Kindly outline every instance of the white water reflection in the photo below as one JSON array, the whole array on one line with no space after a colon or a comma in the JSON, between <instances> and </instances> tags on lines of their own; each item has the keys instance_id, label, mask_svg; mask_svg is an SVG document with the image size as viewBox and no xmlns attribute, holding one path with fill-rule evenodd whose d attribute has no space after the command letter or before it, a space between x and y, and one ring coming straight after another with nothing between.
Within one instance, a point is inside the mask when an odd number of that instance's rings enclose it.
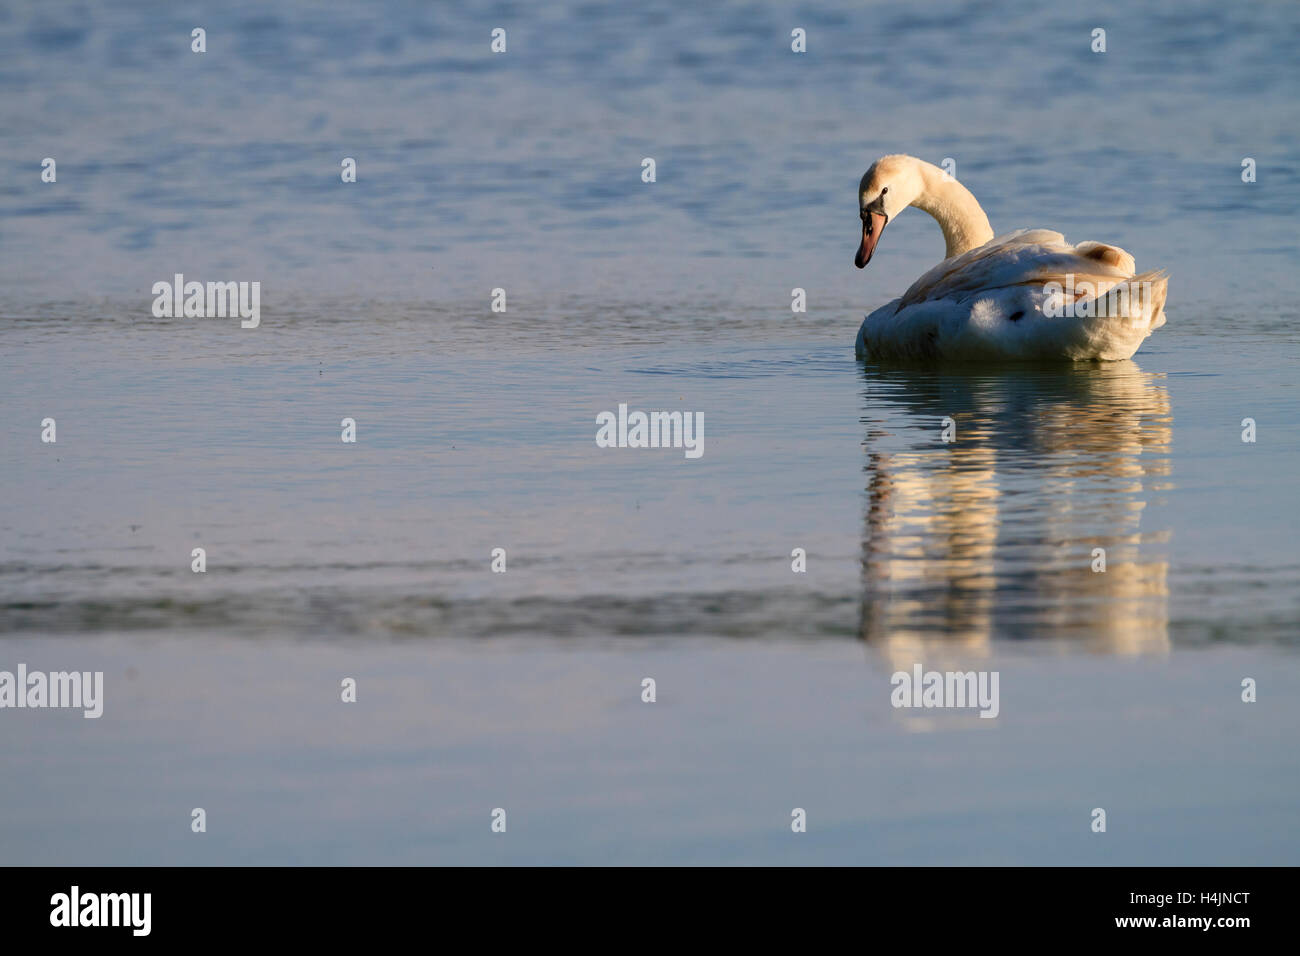
<instances>
[{"instance_id":1,"label":"white water reflection","mask_svg":"<svg viewBox=\"0 0 1300 956\"><path fill-rule=\"evenodd\" d=\"M987 372L866 368L866 506L863 535L861 635L901 662L947 654L981 656L994 638L1068 638L1094 649L1120 653L1160 652L1169 648L1166 531L1146 517L1149 503L1169 486L1172 409L1162 379L1127 363ZM943 442L940 431L945 417L955 424L955 441Z\"/></svg>"}]
</instances>

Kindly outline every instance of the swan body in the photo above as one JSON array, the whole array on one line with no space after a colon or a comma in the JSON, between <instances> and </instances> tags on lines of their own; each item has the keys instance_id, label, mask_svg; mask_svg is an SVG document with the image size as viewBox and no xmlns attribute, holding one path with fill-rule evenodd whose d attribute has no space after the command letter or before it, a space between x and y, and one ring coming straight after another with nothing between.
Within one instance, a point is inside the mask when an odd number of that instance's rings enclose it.
<instances>
[{"instance_id":1,"label":"swan body","mask_svg":"<svg viewBox=\"0 0 1300 956\"><path fill-rule=\"evenodd\" d=\"M1120 360L1130 358L1149 334L1164 324L1167 276L1157 270L1136 275L1133 257L1120 248L1097 242L1067 243L1061 233L1040 229L1023 230L996 237L973 195L939 168L910 156L887 156L876 162L863 178L859 189L863 236L855 262L862 269L871 259L885 225L910 204L927 211L939 222L947 244L946 258L919 278L903 295L866 316L854 345L857 358L893 359L1003 360L1007 359Z\"/></svg>"}]
</instances>

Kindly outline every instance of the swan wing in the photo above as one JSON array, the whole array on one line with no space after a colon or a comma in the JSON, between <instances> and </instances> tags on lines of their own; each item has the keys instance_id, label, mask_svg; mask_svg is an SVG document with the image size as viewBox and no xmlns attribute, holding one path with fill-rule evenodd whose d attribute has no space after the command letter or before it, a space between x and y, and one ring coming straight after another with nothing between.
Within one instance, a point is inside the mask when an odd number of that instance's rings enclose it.
<instances>
[{"instance_id":1,"label":"swan wing","mask_svg":"<svg viewBox=\"0 0 1300 956\"><path fill-rule=\"evenodd\" d=\"M963 254L943 261L920 277L898 301L898 310L937 299L963 299L975 294L1020 285L1065 282L1066 276L1072 274L1076 283L1085 281L1107 287L1133 275L1133 258L1121 249L1096 242L1084 243L1077 247L1068 244L1060 233L1043 229L1026 229L1007 234Z\"/></svg>"}]
</instances>

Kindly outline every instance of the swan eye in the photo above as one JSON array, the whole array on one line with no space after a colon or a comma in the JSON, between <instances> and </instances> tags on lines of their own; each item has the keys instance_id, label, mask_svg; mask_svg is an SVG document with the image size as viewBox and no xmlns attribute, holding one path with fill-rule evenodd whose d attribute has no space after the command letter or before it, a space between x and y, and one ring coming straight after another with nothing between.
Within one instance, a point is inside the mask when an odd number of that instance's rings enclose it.
<instances>
[{"instance_id":1,"label":"swan eye","mask_svg":"<svg viewBox=\"0 0 1300 956\"><path fill-rule=\"evenodd\" d=\"M881 196L885 195L888 191L888 187L887 186L882 188L881 192Z\"/></svg>"}]
</instances>

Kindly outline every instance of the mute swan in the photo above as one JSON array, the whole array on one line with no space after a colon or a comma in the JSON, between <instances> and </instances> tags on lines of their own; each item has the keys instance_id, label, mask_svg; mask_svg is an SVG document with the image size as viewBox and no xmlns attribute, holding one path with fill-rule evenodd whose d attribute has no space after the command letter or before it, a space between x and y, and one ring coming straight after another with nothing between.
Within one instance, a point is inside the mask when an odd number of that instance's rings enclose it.
<instances>
[{"instance_id":1,"label":"mute swan","mask_svg":"<svg viewBox=\"0 0 1300 956\"><path fill-rule=\"evenodd\" d=\"M855 344L856 357L947 359L1128 359L1151 332L1165 323L1166 273L1157 270L1136 275L1133 257L1118 247L1090 241L1071 246L1058 232L1039 229L1020 230L995 238L985 214L971 192L940 168L906 154L880 157L862 178L858 194L863 233L854 264L861 269L871 260L884 227L908 206L917 206L938 220L946 241L946 259L920 277L902 296L865 317Z\"/></svg>"}]
</instances>

